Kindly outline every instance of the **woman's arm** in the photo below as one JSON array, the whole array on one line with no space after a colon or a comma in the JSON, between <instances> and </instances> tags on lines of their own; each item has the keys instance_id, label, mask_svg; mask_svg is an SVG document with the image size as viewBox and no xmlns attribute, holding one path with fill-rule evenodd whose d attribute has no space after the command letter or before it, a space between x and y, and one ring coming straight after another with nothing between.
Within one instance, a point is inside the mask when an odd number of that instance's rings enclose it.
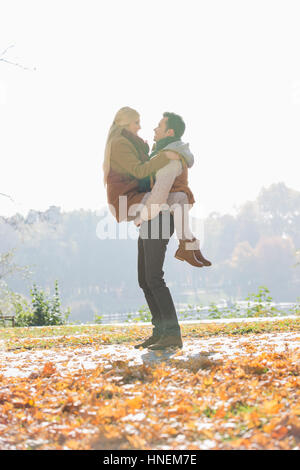
<instances>
[{"instance_id":1,"label":"woman's arm","mask_svg":"<svg viewBox=\"0 0 300 470\"><path fill-rule=\"evenodd\" d=\"M166 156L168 159L173 160L179 160L180 158L179 154L175 152L167 150L163 151L163 152Z\"/></svg>"},{"instance_id":2,"label":"woman's arm","mask_svg":"<svg viewBox=\"0 0 300 470\"><path fill-rule=\"evenodd\" d=\"M126 172L132 175L138 179L142 179L150 175L151 173L156 172L170 162L170 158L175 159L179 159L179 156L175 153L170 151L160 152L148 161L143 163L138 159L135 152L132 147L131 143L126 141L125 139L120 139L117 141L112 143L112 160L116 163ZM178 158L175 158L176 155Z\"/></svg>"}]
</instances>

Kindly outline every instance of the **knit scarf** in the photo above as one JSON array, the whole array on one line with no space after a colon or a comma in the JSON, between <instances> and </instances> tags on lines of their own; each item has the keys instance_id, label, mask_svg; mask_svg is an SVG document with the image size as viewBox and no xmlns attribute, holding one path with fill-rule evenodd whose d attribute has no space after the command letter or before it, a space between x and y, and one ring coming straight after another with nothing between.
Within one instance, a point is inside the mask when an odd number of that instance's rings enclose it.
<instances>
[{"instance_id":1,"label":"knit scarf","mask_svg":"<svg viewBox=\"0 0 300 470\"><path fill-rule=\"evenodd\" d=\"M169 136L159 140L154 146L152 149L152 153L150 154L150 158L153 156L168 145L169 144L176 141L177 141L181 140L174 136Z\"/></svg>"},{"instance_id":2,"label":"knit scarf","mask_svg":"<svg viewBox=\"0 0 300 470\"><path fill-rule=\"evenodd\" d=\"M169 136L159 140L155 145L154 143L150 157L151 158L161 150L171 143L179 140L181 140L176 137ZM152 187L151 188L150 176L146 178L143 178L145 179L139 181L139 192L146 192L151 191ZM155 175L154 178L152 179L155 179Z\"/></svg>"},{"instance_id":3,"label":"knit scarf","mask_svg":"<svg viewBox=\"0 0 300 470\"><path fill-rule=\"evenodd\" d=\"M158 152L168 145L170 143L180 140L180 139L171 136L163 138L156 143L152 150L152 152L149 157L149 145L142 139L138 136L130 132L123 128L121 134L131 142L137 150L139 158L143 163L147 161ZM147 192L151 191L150 175L142 179L138 180L138 192Z\"/></svg>"},{"instance_id":4,"label":"knit scarf","mask_svg":"<svg viewBox=\"0 0 300 470\"><path fill-rule=\"evenodd\" d=\"M138 136L125 129L121 130L121 135L126 138L133 144L136 149L138 153L139 159L143 162L145 162L149 160L149 145L142 139Z\"/></svg>"}]
</instances>

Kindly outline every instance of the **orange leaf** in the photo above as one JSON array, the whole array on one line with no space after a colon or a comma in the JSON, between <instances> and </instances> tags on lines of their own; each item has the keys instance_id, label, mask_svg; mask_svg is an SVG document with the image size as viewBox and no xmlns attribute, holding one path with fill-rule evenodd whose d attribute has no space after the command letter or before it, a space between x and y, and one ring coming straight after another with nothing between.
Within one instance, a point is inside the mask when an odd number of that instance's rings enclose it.
<instances>
[{"instance_id":1,"label":"orange leaf","mask_svg":"<svg viewBox=\"0 0 300 470\"><path fill-rule=\"evenodd\" d=\"M128 435L126 437L129 442L134 448L138 449L142 449L145 447L146 443L146 441L142 438L136 435L132 436Z\"/></svg>"},{"instance_id":2,"label":"orange leaf","mask_svg":"<svg viewBox=\"0 0 300 470\"><path fill-rule=\"evenodd\" d=\"M226 414L226 412L223 405L221 408L220 406L219 410L218 408L214 416L216 418L223 418Z\"/></svg>"},{"instance_id":3,"label":"orange leaf","mask_svg":"<svg viewBox=\"0 0 300 470\"><path fill-rule=\"evenodd\" d=\"M276 400L272 400L268 401L264 401L263 404L263 412L268 414L272 414L276 413L281 409L283 405L277 402L279 401Z\"/></svg>"},{"instance_id":4,"label":"orange leaf","mask_svg":"<svg viewBox=\"0 0 300 470\"><path fill-rule=\"evenodd\" d=\"M282 439L288 433L288 429L284 426L282 426L278 429L274 430L271 435L274 439Z\"/></svg>"},{"instance_id":5,"label":"orange leaf","mask_svg":"<svg viewBox=\"0 0 300 470\"><path fill-rule=\"evenodd\" d=\"M270 434L276 426L278 421L279 420L272 420L272 421L264 425L263 428L262 428L265 433Z\"/></svg>"},{"instance_id":6,"label":"orange leaf","mask_svg":"<svg viewBox=\"0 0 300 470\"><path fill-rule=\"evenodd\" d=\"M80 449L80 442L77 441L73 439L71 439L67 441L65 445L69 448L73 450L77 450Z\"/></svg>"},{"instance_id":7,"label":"orange leaf","mask_svg":"<svg viewBox=\"0 0 300 470\"><path fill-rule=\"evenodd\" d=\"M42 374L44 377L48 377L55 373L56 371L56 369L53 363L49 362L45 364L43 370L42 369Z\"/></svg>"},{"instance_id":8,"label":"orange leaf","mask_svg":"<svg viewBox=\"0 0 300 470\"><path fill-rule=\"evenodd\" d=\"M141 397L137 397L135 398L126 400L126 404L132 409L138 409L142 407L143 405L143 399Z\"/></svg>"}]
</instances>

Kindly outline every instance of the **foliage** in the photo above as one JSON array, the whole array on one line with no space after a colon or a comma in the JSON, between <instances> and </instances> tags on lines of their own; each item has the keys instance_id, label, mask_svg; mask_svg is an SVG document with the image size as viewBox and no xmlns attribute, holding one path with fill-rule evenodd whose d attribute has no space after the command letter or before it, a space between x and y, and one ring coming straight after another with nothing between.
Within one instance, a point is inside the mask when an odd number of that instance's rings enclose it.
<instances>
[{"instance_id":1,"label":"foliage","mask_svg":"<svg viewBox=\"0 0 300 470\"><path fill-rule=\"evenodd\" d=\"M58 287L58 282L56 279L55 284L55 291L54 295L51 299L42 289L39 289L35 283L30 291L32 304L30 309L24 309L20 302L15 302L16 315L15 318L16 326L32 326L55 325L60 325L66 322L70 314L70 308L65 312L61 312L61 304Z\"/></svg>"},{"instance_id":2,"label":"foliage","mask_svg":"<svg viewBox=\"0 0 300 470\"><path fill-rule=\"evenodd\" d=\"M204 306L201 304L196 305L188 304L186 309L183 309L179 310L178 315L178 319L181 320L185 320L193 318L195 318L195 313L201 313L201 308Z\"/></svg>"},{"instance_id":3,"label":"foliage","mask_svg":"<svg viewBox=\"0 0 300 470\"><path fill-rule=\"evenodd\" d=\"M273 300L270 294L269 289L265 286L260 286L257 294L249 294L246 298L248 301L248 306L246 314L247 317L271 316L280 313L278 309L271 305Z\"/></svg>"},{"instance_id":4,"label":"foliage","mask_svg":"<svg viewBox=\"0 0 300 470\"><path fill-rule=\"evenodd\" d=\"M129 313L127 317L127 322L133 321L134 322L141 322L139 321L146 322L151 322L152 316L149 307L146 305L142 305L144 306L141 306L137 312L138 313Z\"/></svg>"},{"instance_id":5,"label":"foliage","mask_svg":"<svg viewBox=\"0 0 300 470\"><path fill-rule=\"evenodd\" d=\"M14 259L16 249L13 249L9 251L4 253L0 253L0 280L4 280L3 279L11 276L14 274L20 274L22 278L26 279L31 275L31 271L30 271L28 266L20 266L17 264L13 262L13 257Z\"/></svg>"},{"instance_id":6,"label":"foliage","mask_svg":"<svg viewBox=\"0 0 300 470\"><path fill-rule=\"evenodd\" d=\"M95 313L94 320L96 324L101 324L103 320L103 315L96 315Z\"/></svg>"},{"instance_id":7,"label":"foliage","mask_svg":"<svg viewBox=\"0 0 300 470\"><path fill-rule=\"evenodd\" d=\"M140 363L144 350L136 351L134 359L132 346L150 331L150 327L126 326L127 344L111 346L124 332L124 328L105 328L101 325L81 327L81 331L93 331L80 337L59 336L59 330L80 328L68 326L23 329L33 336L25 340L33 346L29 351L14 349L14 353L2 351L0 403L0 415L5 425L5 432L0 432L0 447L4 450L45 450L142 449L233 450L296 450L300 445L299 368L299 352L296 347L300 329L300 320L278 320L225 325L186 325L183 330L184 350L167 353L154 352L152 361ZM14 336L19 330L10 327L11 341L4 344L9 349L9 344L16 346ZM57 331L57 338L49 338L50 331ZM38 342L44 350L42 355L36 346ZM282 350L281 343L287 346Z\"/></svg>"},{"instance_id":8,"label":"foliage","mask_svg":"<svg viewBox=\"0 0 300 470\"><path fill-rule=\"evenodd\" d=\"M219 309L215 303L211 303L208 311L209 313L209 318L214 319L228 318L249 317L265 317L277 315L284 315L289 312L283 312L277 308L272 305L273 299L270 294L269 289L265 286L259 286L257 294L253 293L249 294L246 298L247 302L247 306L246 310L242 308L236 303L235 303L230 307L222 309ZM293 308L292 313L296 314L297 308Z\"/></svg>"},{"instance_id":9,"label":"foliage","mask_svg":"<svg viewBox=\"0 0 300 470\"><path fill-rule=\"evenodd\" d=\"M298 296L297 301L293 307L291 308L290 309L290 313L293 315L300 315L300 296L299 298Z\"/></svg>"},{"instance_id":10,"label":"foliage","mask_svg":"<svg viewBox=\"0 0 300 470\"><path fill-rule=\"evenodd\" d=\"M210 305L208 312L208 314L209 318L214 319L220 319L222 317L222 313L218 308L216 304L212 302Z\"/></svg>"},{"instance_id":11,"label":"foliage","mask_svg":"<svg viewBox=\"0 0 300 470\"><path fill-rule=\"evenodd\" d=\"M299 294L300 269L292 267L296 262L295 253L300 246L300 225L299 202L300 192L285 188L283 184L276 184L261 193L257 199L243 204L234 215L212 213L205 220L205 255L214 262L211 268L200 270L194 270L173 258L177 247L176 241L172 238L168 246L165 264L166 279L170 284L174 301L179 303L186 302L195 303L201 289L203 293L203 303L208 304L211 299L210 294L213 292L220 296L234 299L246 297L249 292L256 292L259 286L267 284L276 302L294 300ZM137 283L131 281L136 278L136 239L117 240L105 239L100 242L95 233L95 228L99 222L99 216L94 211L78 211L55 213L31 211L27 217L11 217L1 221L0 245L8 246L12 236L18 233L24 235L22 244L18 249L19 263L35 265L35 277L41 285L49 285L58 271L64 281L63 300L71 306L72 318L83 322L90 321L90 312L100 310L106 313L120 311L120 305L125 311L126 305L131 310L137 310L144 301L142 292ZM12 285L14 290L26 295L24 284L20 279L12 279ZM99 270L99 258L105 268ZM55 231L53 228L52 217L55 221Z\"/></svg>"},{"instance_id":12,"label":"foliage","mask_svg":"<svg viewBox=\"0 0 300 470\"><path fill-rule=\"evenodd\" d=\"M30 306L27 300L22 294L16 293L9 289L5 281L0 280L0 315L14 316L19 313L24 312L30 312Z\"/></svg>"},{"instance_id":13,"label":"foliage","mask_svg":"<svg viewBox=\"0 0 300 470\"><path fill-rule=\"evenodd\" d=\"M98 344L107 344L112 343L119 344L128 343L134 340L138 341L143 339L145 335L150 334L152 327L141 325L124 325L120 326L114 325L67 325L44 326L37 329L33 327L8 328L0 329L0 339L3 338L6 342L7 349L11 351L19 349L36 349L51 348L55 346L68 347L68 346L87 345L95 342ZM192 338L203 338L219 336L235 336L251 334L272 333L276 333L290 331L300 331L300 319L288 319L284 318L281 320L272 320L244 322L242 323L233 321L228 323L182 324L181 328L184 336Z\"/></svg>"}]
</instances>

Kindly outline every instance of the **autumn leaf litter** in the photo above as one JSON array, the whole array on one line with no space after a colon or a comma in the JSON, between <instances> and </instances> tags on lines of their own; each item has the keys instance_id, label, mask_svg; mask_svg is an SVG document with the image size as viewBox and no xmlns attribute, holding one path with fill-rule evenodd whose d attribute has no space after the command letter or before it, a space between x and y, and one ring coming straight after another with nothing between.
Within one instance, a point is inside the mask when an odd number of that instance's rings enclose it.
<instances>
[{"instance_id":1,"label":"autumn leaf litter","mask_svg":"<svg viewBox=\"0 0 300 470\"><path fill-rule=\"evenodd\" d=\"M260 334L185 338L183 350L155 352L145 349L134 349L133 344L103 344L93 341L88 345L78 345L27 350L5 350L4 341L0 350L0 449L7 449L298 449L300 436L299 371L299 331Z\"/></svg>"}]
</instances>

